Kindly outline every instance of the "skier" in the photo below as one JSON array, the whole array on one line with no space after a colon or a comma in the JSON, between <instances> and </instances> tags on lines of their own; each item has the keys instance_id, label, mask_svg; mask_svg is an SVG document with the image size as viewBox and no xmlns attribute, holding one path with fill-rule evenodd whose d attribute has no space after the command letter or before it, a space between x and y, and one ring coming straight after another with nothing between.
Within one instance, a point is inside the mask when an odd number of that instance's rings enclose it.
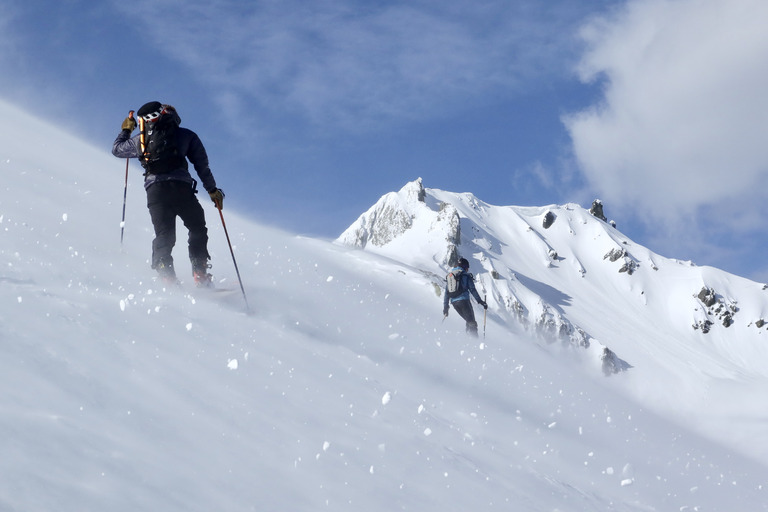
<instances>
[{"instance_id":1,"label":"skier","mask_svg":"<svg viewBox=\"0 0 768 512\"><path fill-rule=\"evenodd\" d=\"M449 297L448 283L444 291L443 309L444 317L447 317L449 312L449 300L457 312L466 322L466 332L473 336L478 337L478 325L475 319L474 312L470 300L470 292L477 302L487 310L487 303L481 299L474 285L474 278L472 274L468 273L469 267L469 263L465 258L461 258L451 272L459 274L458 281L458 288L459 294L453 298Z\"/></svg>"},{"instance_id":2,"label":"skier","mask_svg":"<svg viewBox=\"0 0 768 512\"><path fill-rule=\"evenodd\" d=\"M147 204L156 236L152 243L152 266L165 283L178 283L171 253L176 241L176 216L180 217L188 231L188 252L196 285L202 287L212 287L211 276L207 271L210 267L207 247L208 237L204 211L197 198L197 182L189 173L187 159L192 163L200 180L218 209L223 207L224 193L219 189L210 169L206 151L197 134L190 130L179 126L180 118L174 107L155 101L144 104L137 112L142 121L142 131L138 136L130 137L137 124L131 113L124 121L121 130L113 144L112 155L121 158L139 158L145 170L144 186L147 196Z\"/></svg>"}]
</instances>

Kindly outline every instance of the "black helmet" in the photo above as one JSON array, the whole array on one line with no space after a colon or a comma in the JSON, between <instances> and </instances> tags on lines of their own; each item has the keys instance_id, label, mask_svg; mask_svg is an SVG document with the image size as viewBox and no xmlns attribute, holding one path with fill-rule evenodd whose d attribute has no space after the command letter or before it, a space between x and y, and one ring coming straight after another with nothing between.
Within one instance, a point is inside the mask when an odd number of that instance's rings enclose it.
<instances>
[{"instance_id":1,"label":"black helmet","mask_svg":"<svg viewBox=\"0 0 768 512\"><path fill-rule=\"evenodd\" d=\"M458 262L458 266L464 269L465 271L469 269L469 264L468 260L464 258L460 258Z\"/></svg>"},{"instance_id":2,"label":"black helmet","mask_svg":"<svg viewBox=\"0 0 768 512\"><path fill-rule=\"evenodd\" d=\"M146 122L153 122L163 121L166 125L165 121L171 121L178 126L180 123L180 117L173 106L164 104L157 101L153 101L145 104L138 110L137 114L139 117L143 117Z\"/></svg>"},{"instance_id":3,"label":"black helmet","mask_svg":"<svg viewBox=\"0 0 768 512\"><path fill-rule=\"evenodd\" d=\"M145 104L136 112L138 117L150 116L156 113L158 118L163 109L163 104L157 101L153 101Z\"/></svg>"}]
</instances>

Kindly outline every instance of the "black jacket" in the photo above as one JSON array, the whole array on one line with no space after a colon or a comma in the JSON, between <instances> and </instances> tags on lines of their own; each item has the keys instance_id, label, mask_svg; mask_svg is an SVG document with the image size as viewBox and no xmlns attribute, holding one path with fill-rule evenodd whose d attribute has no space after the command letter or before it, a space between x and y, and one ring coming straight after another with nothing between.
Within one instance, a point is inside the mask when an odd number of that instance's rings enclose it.
<instances>
[{"instance_id":1,"label":"black jacket","mask_svg":"<svg viewBox=\"0 0 768 512\"><path fill-rule=\"evenodd\" d=\"M192 163L206 191L212 192L217 189L216 182L210 169L206 151L198 135L189 129L178 127L176 131L176 144L180 154L184 156L183 166L163 174L146 174L144 185L145 189L157 182L169 180L178 180L187 182L191 185L195 183L188 169L187 159ZM122 130L113 143L112 154L120 158L138 158L140 151L140 135L132 136L128 130Z\"/></svg>"}]
</instances>

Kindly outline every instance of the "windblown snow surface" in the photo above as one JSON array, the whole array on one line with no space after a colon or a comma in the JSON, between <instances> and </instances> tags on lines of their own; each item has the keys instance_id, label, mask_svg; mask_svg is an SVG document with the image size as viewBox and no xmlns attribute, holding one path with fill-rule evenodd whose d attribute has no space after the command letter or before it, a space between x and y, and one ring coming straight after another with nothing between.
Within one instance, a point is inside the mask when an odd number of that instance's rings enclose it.
<instances>
[{"instance_id":1,"label":"windblown snow surface","mask_svg":"<svg viewBox=\"0 0 768 512\"><path fill-rule=\"evenodd\" d=\"M108 148L93 148L0 102L2 188L0 214L0 510L5 511L378 511L751 511L767 509L766 329L747 324L767 314L763 286L716 270L670 261L632 244L640 268L622 281L592 267L585 248L601 233L585 211L574 205L557 207L558 218L545 236L537 223L545 209L516 209L517 224L504 217L509 209L485 205L469 195L430 190L427 202L454 201L464 223L471 221L497 263L496 272L514 285L503 289L491 282L480 247L470 257L490 303L484 338L468 338L456 313L443 320L433 277L446 269L430 255L413 255L421 245L390 245L387 255L278 231L223 210L252 313L247 315L218 213L205 198L216 284L234 293L202 292L191 286L182 225L175 254L182 287L168 290L155 281L148 263L152 236L138 164L131 163L124 244L120 238L125 162L112 157ZM595 351L545 339L505 309L503 298L510 290L530 305L533 294L589 334L593 347L607 346L632 367L605 377ZM703 283L691 278L693 268L720 292L744 297L732 327L713 326L708 335L691 327L698 313L673 298L691 299ZM239 190L213 162L216 178L229 194L269 192ZM542 244L555 248L562 259L551 259ZM615 230L612 240L630 242ZM648 257L659 270L648 270Z\"/></svg>"}]
</instances>

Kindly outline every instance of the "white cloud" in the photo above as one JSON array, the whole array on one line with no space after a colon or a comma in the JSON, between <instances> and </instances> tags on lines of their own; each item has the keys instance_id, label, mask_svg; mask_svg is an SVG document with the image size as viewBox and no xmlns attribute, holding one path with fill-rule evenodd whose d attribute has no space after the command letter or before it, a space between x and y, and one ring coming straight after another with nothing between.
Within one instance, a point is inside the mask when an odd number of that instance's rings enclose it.
<instances>
[{"instance_id":1,"label":"white cloud","mask_svg":"<svg viewBox=\"0 0 768 512\"><path fill-rule=\"evenodd\" d=\"M584 81L600 81L605 88L602 102L564 119L573 139L574 152L589 182L607 198L624 201L652 220L686 218L699 213L717 222L731 223L733 229L755 229L763 220L743 214L744 209L753 211L765 200L755 192L768 177L768 144L764 141L768 118L768 40L765 36L765 22L768 18L768 4L762 0L645 0L631 2L610 17L597 19L588 24L582 32L589 48L578 68Z\"/></svg>"}]
</instances>

